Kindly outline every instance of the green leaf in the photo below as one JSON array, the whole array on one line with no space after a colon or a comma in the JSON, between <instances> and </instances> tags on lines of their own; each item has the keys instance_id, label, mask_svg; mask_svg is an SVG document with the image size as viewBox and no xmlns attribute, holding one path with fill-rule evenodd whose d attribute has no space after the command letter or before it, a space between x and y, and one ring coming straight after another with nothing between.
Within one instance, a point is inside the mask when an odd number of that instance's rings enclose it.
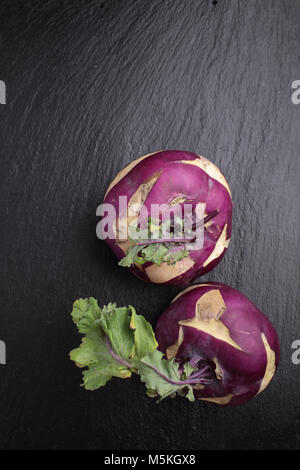
<instances>
[{"instance_id":1,"label":"green leaf","mask_svg":"<svg viewBox=\"0 0 300 470\"><path fill-rule=\"evenodd\" d=\"M187 386L188 390L187 394L185 396L190 402L194 402L195 400L195 398L192 386L190 385Z\"/></svg>"},{"instance_id":2,"label":"green leaf","mask_svg":"<svg viewBox=\"0 0 300 470\"><path fill-rule=\"evenodd\" d=\"M183 388L184 386L171 383L164 378L165 377L175 382L180 381L179 364L174 361L174 359L170 360L163 359L163 355L160 351L156 350L146 356L140 361L136 361L135 365L140 375L141 380L151 392L155 391L159 395L161 400Z\"/></svg>"},{"instance_id":3,"label":"green leaf","mask_svg":"<svg viewBox=\"0 0 300 470\"><path fill-rule=\"evenodd\" d=\"M128 306L130 307L113 308L103 314L99 322L104 332L109 339L111 345L115 353L121 358L129 362L134 346L134 334L130 326L130 313L135 312L134 307Z\"/></svg>"},{"instance_id":4,"label":"green leaf","mask_svg":"<svg viewBox=\"0 0 300 470\"><path fill-rule=\"evenodd\" d=\"M79 348L72 350L69 357L75 362L78 367L88 367L88 369L82 372L84 381L83 384L87 390L94 390L104 385L114 376L121 378L129 378L131 375L131 371L127 368L117 362L109 353L105 342L103 333L97 337L95 332L92 337L88 337L84 338Z\"/></svg>"},{"instance_id":5,"label":"green leaf","mask_svg":"<svg viewBox=\"0 0 300 470\"><path fill-rule=\"evenodd\" d=\"M183 377L184 379L188 379L188 378L193 372L197 370L197 369L192 366L191 366L189 362L188 362L184 364L183 370L184 374L183 372Z\"/></svg>"},{"instance_id":6,"label":"green leaf","mask_svg":"<svg viewBox=\"0 0 300 470\"><path fill-rule=\"evenodd\" d=\"M142 255L146 261L156 263L154 264L161 265L164 261L165 255L167 254L169 249L163 244L155 243L156 244L151 244L142 250Z\"/></svg>"},{"instance_id":7,"label":"green leaf","mask_svg":"<svg viewBox=\"0 0 300 470\"><path fill-rule=\"evenodd\" d=\"M137 242L141 242L144 240L148 240L151 232L150 233L149 225L146 227L142 229L138 227L137 226L135 221L134 223L129 225L128 228L128 234L130 239Z\"/></svg>"},{"instance_id":8,"label":"green leaf","mask_svg":"<svg viewBox=\"0 0 300 470\"><path fill-rule=\"evenodd\" d=\"M154 390L148 389L146 391L147 396L151 398L153 398L157 397L157 394Z\"/></svg>"},{"instance_id":9,"label":"green leaf","mask_svg":"<svg viewBox=\"0 0 300 470\"><path fill-rule=\"evenodd\" d=\"M181 245L175 241L174 242L156 243L146 244L149 239L154 240L172 236L173 235L163 232L169 227L170 221L166 220L163 224L159 221L155 221L149 217L147 226L142 229L136 227L136 223L132 226L129 225L128 230L130 240L136 243L127 249L126 256L121 259L118 264L123 267L129 267L136 263L141 265L147 262L150 262L159 265L165 262L170 265L173 265L189 255L189 251L184 248L174 251L174 248L180 247ZM177 225L183 226L183 220L177 217L176 221ZM145 243L142 245L137 245L137 243Z\"/></svg>"},{"instance_id":10,"label":"green leaf","mask_svg":"<svg viewBox=\"0 0 300 470\"><path fill-rule=\"evenodd\" d=\"M84 336L79 347L71 351L70 358L81 368L88 368L83 371L83 386L88 390L94 390L105 385L112 377L129 378L133 372L140 374L141 380L145 383L148 396L155 397L162 399L177 394L187 397L190 401L194 400L193 387L185 382L195 370L188 362L184 366L180 375L179 365L174 359L168 360L164 358L162 353L156 349L158 345L151 325L141 315L137 315L135 310L132 306L124 307L116 307L115 303L111 303L101 309L94 298L76 300L73 306L72 317L79 330Z\"/></svg>"},{"instance_id":11,"label":"green leaf","mask_svg":"<svg viewBox=\"0 0 300 470\"><path fill-rule=\"evenodd\" d=\"M88 298L90 299L80 299L74 303L72 317L79 330L79 332L85 334L81 344L79 347L71 351L70 356L71 360L75 362L78 367L89 367L83 373L84 385L87 390L94 390L106 384L113 376L121 378L129 378L131 375L131 370L118 362L109 352L106 342L106 336L100 324L102 320L114 312L116 317L119 310L125 309L117 309L114 304L110 304L102 309L99 308L96 299Z\"/></svg>"},{"instance_id":12,"label":"green leaf","mask_svg":"<svg viewBox=\"0 0 300 470\"><path fill-rule=\"evenodd\" d=\"M147 322L143 316L136 314L135 309L132 308L132 312L130 324L130 328L134 331L134 346L131 355L134 358L140 359L149 353L153 352L157 348L158 344L155 337L151 324Z\"/></svg>"},{"instance_id":13,"label":"green leaf","mask_svg":"<svg viewBox=\"0 0 300 470\"><path fill-rule=\"evenodd\" d=\"M97 300L93 298L88 298L86 299L79 299L75 301L73 305L73 309L71 313L72 318L74 322L77 326L80 333L86 333L95 328L97 324L97 321L101 318L102 312L98 305Z\"/></svg>"},{"instance_id":14,"label":"green leaf","mask_svg":"<svg viewBox=\"0 0 300 470\"><path fill-rule=\"evenodd\" d=\"M99 364L91 364L88 369L84 370L83 373L83 384L82 384L85 388L87 390L93 391L105 385L112 377L113 376L109 373L105 373L105 369L99 367Z\"/></svg>"},{"instance_id":15,"label":"green leaf","mask_svg":"<svg viewBox=\"0 0 300 470\"><path fill-rule=\"evenodd\" d=\"M140 252L146 245L140 245L142 246L135 245L130 247L129 247L127 251L126 256L121 259L118 263L119 266L125 267L129 267L136 262L136 260L138 257L138 255Z\"/></svg>"},{"instance_id":16,"label":"green leaf","mask_svg":"<svg viewBox=\"0 0 300 470\"><path fill-rule=\"evenodd\" d=\"M139 245L134 245L127 250L126 256L119 261L118 264L123 267L130 267L133 263L143 264L149 262L160 265L164 262L170 265L176 264L176 263L189 255L189 251L184 249L176 251L169 251L175 246L175 243L152 243L152 244L137 246Z\"/></svg>"},{"instance_id":17,"label":"green leaf","mask_svg":"<svg viewBox=\"0 0 300 470\"><path fill-rule=\"evenodd\" d=\"M185 249L181 249L183 250L174 251L170 251L165 255L164 260L167 264L172 264L170 265L176 264L176 263L189 255L189 251Z\"/></svg>"},{"instance_id":18,"label":"green leaf","mask_svg":"<svg viewBox=\"0 0 300 470\"><path fill-rule=\"evenodd\" d=\"M96 364L90 364L89 368L83 371L83 385L87 391L88 390L93 391L103 386L114 376L120 378L131 378L131 373L128 369L120 367L115 369L111 366L107 364L107 369L98 363Z\"/></svg>"}]
</instances>

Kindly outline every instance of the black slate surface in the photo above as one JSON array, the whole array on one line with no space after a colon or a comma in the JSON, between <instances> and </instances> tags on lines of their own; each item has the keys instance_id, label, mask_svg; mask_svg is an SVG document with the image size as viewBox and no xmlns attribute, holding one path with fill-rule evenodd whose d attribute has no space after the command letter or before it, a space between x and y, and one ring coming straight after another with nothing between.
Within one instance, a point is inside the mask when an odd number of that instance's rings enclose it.
<instances>
[{"instance_id":1,"label":"black slate surface","mask_svg":"<svg viewBox=\"0 0 300 470\"><path fill-rule=\"evenodd\" d=\"M299 181L300 107L291 103L291 82L300 78L300 2L295 0L210 1L192 0L122 0L66 0L30 1L1 0L0 5L0 77L7 85L7 104L0 106L1 157L0 244L1 285L0 338L7 344L7 365L0 365L0 447L6 449L276 449L300 449L300 367L291 363L291 342L300 338L299 301ZM201 402L195 404L169 399L158 405L144 394L144 386L136 379L129 381L113 380L102 390L92 393L80 389L81 373L68 359L68 351L78 344L79 338L69 316L73 300L85 296L97 296L101 304L114 299L120 304L131 303L155 325L158 317L179 290L175 288L147 285L119 267L109 249L95 237L96 207L102 200L108 183L123 166L140 155L164 148L197 151L220 166L231 186L234 202L233 237L227 254L217 268L201 280L221 281L241 290L267 314L277 328L281 341L281 364L275 379L264 393L242 407L224 408Z\"/></svg>"}]
</instances>

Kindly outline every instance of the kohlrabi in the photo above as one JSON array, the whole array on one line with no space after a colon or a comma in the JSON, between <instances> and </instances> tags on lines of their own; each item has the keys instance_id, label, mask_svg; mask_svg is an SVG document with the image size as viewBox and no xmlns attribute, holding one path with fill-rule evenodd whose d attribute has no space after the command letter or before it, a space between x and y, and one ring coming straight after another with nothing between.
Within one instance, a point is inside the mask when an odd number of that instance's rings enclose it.
<instances>
[{"instance_id":1,"label":"kohlrabi","mask_svg":"<svg viewBox=\"0 0 300 470\"><path fill-rule=\"evenodd\" d=\"M83 385L88 390L95 390L104 385L113 377L128 378L134 373L139 375L147 390L147 394L160 400L169 396L181 395L192 401L199 399L222 405L234 405L243 403L256 395L266 388L274 374L279 360L279 345L276 331L266 316L262 313L240 292L222 284L209 283L192 286L177 297L160 317L156 329L156 338L150 325L142 315L137 315L133 307L117 307L114 303L100 308L94 298L76 300L73 307L72 317L80 333L84 335L81 345L70 353L71 359L80 367L87 367L83 372Z\"/></svg>"},{"instance_id":2,"label":"kohlrabi","mask_svg":"<svg viewBox=\"0 0 300 470\"><path fill-rule=\"evenodd\" d=\"M194 394L197 399L209 401L222 405L236 405L244 403L264 390L272 379L279 361L279 340L275 329L269 320L250 300L237 290L223 284L215 283L193 285L178 295L158 320L155 333L160 349L169 360L175 359L181 365L187 362L198 369L207 366L211 371L210 382L204 385L200 384L193 387Z\"/></svg>"},{"instance_id":3,"label":"kohlrabi","mask_svg":"<svg viewBox=\"0 0 300 470\"><path fill-rule=\"evenodd\" d=\"M137 276L145 281L161 284L171 284L182 286L213 269L223 256L228 246L231 234L232 204L230 189L223 175L215 165L203 157L191 152L177 151L162 151L143 156L131 163L118 174L107 190L103 205L113 217L102 219L102 230L105 226L109 228L109 235L105 239L118 258L121 266L127 267ZM199 227L202 231L202 240L197 237Z\"/></svg>"}]
</instances>

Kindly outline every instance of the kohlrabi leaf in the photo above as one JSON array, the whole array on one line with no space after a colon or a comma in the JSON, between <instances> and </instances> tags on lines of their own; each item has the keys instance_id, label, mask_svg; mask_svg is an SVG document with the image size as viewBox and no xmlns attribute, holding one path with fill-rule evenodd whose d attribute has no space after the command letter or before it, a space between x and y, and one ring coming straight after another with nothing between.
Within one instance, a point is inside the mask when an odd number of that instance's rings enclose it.
<instances>
[{"instance_id":1,"label":"kohlrabi leaf","mask_svg":"<svg viewBox=\"0 0 300 470\"><path fill-rule=\"evenodd\" d=\"M175 243L154 243L150 244L141 246L135 245L129 248L125 257L120 260L118 264L124 267L130 267L133 263L143 264L149 262L160 265L164 262L170 265L172 265L181 260L189 255L189 251L183 248L174 250L174 247L176 247Z\"/></svg>"},{"instance_id":2,"label":"kohlrabi leaf","mask_svg":"<svg viewBox=\"0 0 300 470\"><path fill-rule=\"evenodd\" d=\"M130 247L129 247L127 251L126 256L121 259L117 264L123 267L129 267L136 262L137 262L138 256L140 252L146 245L140 245L142 246L135 245Z\"/></svg>"},{"instance_id":3,"label":"kohlrabi leaf","mask_svg":"<svg viewBox=\"0 0 300 470\"><path fill-rule=\"evenodd\" d=\"M101 317L102 313L101 309L98 305L97 300L93 298L89 298L85 299L79 299L75 301L73 305L73 309L71 313L72 318L78 329L80 333L87 333L97 327L97 323ZM108 305L114 305L113 303Z\"/></svg>"},{"instance_id":4,"label":"kohlrabi leaf","mask_svg":"<svg viewBox=\"0 0 300 470\"><path fill-rule=\"evenodd\" d=\"M129 361L134 345L134 335L130 327L130 315L134 309L130 305L129 307L113 308L101 317L99 323L110 342L113 351L121 358L127 361Z\"/></svg>"},{"instance_id":5,"label":"kohlrabi leaf","mask_svg":"<svg viewBox=\"0 0 300 470\"><path fill-rule=\"evenodd\" d=\"M159 244L154 243L156 244L151 244L146 247L143 249L141 254L145 261L154 263L158 265L162 264L164 261L165 256L168 252L168 248L163 244Z\"/></svg>"},{"instance_id":6,"label":"kohlrabi leaf","mask_svg":"<svg viewBox=\"0 0 300 470\"><path fill-rule=\"evenodd\" d=\"M99 324L102 315L105 315L105 309L101 310L98 306L95 299L81 299L75 302L73 308L72 317L78 328L80 333L86 333L82 341L81 345L77 348L71 351L70 358L80 367L88 367L88 370L83 372L83 384L87 390L94 390L104 385L114 376L122 378L127 378L131 376L131 371L118 362L109 352L105 340L106 336ZM115 310L114 304L111 304L105 308L109 311L113 308Z\"/></svg>"},{"instance_id":7,"label":"kohlrabi leaf","mask_svg":"<svg viewBox=\"0 0 300 470\"><path fill-rule=\"evenodd\" d=\"M189 401L194 402L195 400L195 398L192 386L190 385L187 386L188 390L187 394L185 396Z\"/></svg>"},{"instance_id":8,"label":"kohlrabi leaf","mask_svg":"<svg viewBox=\"0 0 300 470\"><path fill-rule=\"evenodd\" d=\"M94 390L106 384L113 376L121 378L129 378L131 375L131 371L127 368L117 362L109 353L103 339L100 340L95 338L85 338L79 348L72 350L69 357L75 362L78 367L87 367L89 368L83 371L83 386L88 390Z\"/></svg>"},{"instance_id":9,"label":"kohlrabi leaf","mask_svg":"<svg viewBox=\"0 0 300 470\"><path fill-rule=\"evenodd\" d=\"M134 264L142 264L149 262L160 265L164 262L170 265L173 265L189 255L189 251L185 249L185 245L175 241L163 241L166 237L169 239L173 237L173 234L169 232L170 224L169 220L164 221L164 223L160 223L156 222L149 217L147 226L144 228L138 228L135 226L128 226L129 238L134 244L128 248L126 255L119 261L118 265L125 267L129 267ZM181 219L181 229L183 225L183 221ZM156 240L161 240L157 243L153 243ZM178 227L178 221L176 218L176 223ZM149 243L149 239L153 242Z\"/></svg>"},{"instance_id":10,"label":"kohlrabi leaf","mask_svg":"<svg viewBox=\"0 0 300 470\"><path fill-rule=\"evenodd\" d=\"M187 379L191 374L197 370L196 368L192 366L189 362L188 362L184 364L183 370L184 374L183 374L185 379Z\"/></svg>"},{"instance_id":11,"label":"kohlrabi leaf","mask_svg":"<svg viewBox=\"0 0 300 470\"><path fill-rule=\"evenodd\" d=\"M167 264L172 264L172 265L181 260L189 255L189 251L183 248L183 249L178 250L174 251L171 249L169 249L168 253L165 255L164 260Z\"/></svg>"},{"instance_id":12,"label":"kohlrabi leaf","mask_svg":"<svg viewBox=\"0 0 300 470\"><path fill-rule=\"evenodd\" d=\"M132 308L131 316L130 327L134 332L134 347L131 353L131 357L141 359L149 353L153 352L158 346L152 327L150 323L146 321L144 317L136 314L135 309Z\"/></svg>"},{"instance_id":13,"label":"kohlrabi leaf","mask_svg":"<svg viewBox=\"0 0 300 470\"><path fill-rule=\"evenodd\" d=\"M92 298L77 300L73 306L72 317L80 333L84 335L81 345L70 352L70 357L79 368L87 367L83 372L83 386L88 390L94 390L106 384L112 377L129 378L133 372L139 374L147 389L147 395L161 399L178 394L186 396L191 402L194 398L192 384L194 384L197 370L187 363L179 371L179 364L174 359L168 360L164 358L162 353L157 350L157 343L151 326L142 315L137 315L134 307L117 307L113 302L100 309L96 300Z\"/></svg>"},{"instance_id":14,"label":"kohlrabi leaf","mask_svg":"<svg viewBox=\"0 0 300 470\"><path fill-rule=\"evenodd\" d=\"M157 396L161 399L165 398L185 387L185 385L180 384L179 364L173 359L169 360L163 358L163 355L160 351L156 350L146 356L140 361L135 363L135 365L141 378L141 381L144 382L147 388L151 393L156 392Z\"/></svg>"}]
</instances>

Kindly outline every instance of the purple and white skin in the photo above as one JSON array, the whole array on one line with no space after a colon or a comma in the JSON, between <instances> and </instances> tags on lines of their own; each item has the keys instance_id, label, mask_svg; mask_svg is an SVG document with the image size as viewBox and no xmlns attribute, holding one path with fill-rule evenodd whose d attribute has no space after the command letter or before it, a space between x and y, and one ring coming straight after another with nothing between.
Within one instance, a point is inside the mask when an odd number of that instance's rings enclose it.
<instances>
[{"instance_id":1,"label":"purple and white skin","mask_svg":"<svg viewBox=\"0 0 300 470\"><path fill-rule=\"evenodd\" d=\"M105 196L104 203L110 203L115 207L117 218L117 226L123 222L122 216L119 212L119 196L128 196L128 209L134 206L139 208L134 217L127 216L127 222L131 223L135 216L137 218L144 205L150 213L151 204L166 204L171 207L178 204L191 203L195 208L199 204L205 205L204 212L204 243L201 249L190 250L188 256L172 265L163 262L159 265L149 262L142 265L136 263L129 268L136 276L148 282L159 284L185 286L196 278L213 269L219 262L227 249L231 235L232 213L232 201L229 187L224 177L218 168L208 160L201 156L191 152L179 151L161 151L143 156L132 162L119 173L109 186ZM129 240L121 241L117 239L105 239L119 260L125 256L130 244Z\"/></svg>"},{"instance_id":2,"label":"purple and white skin","mask_svg":"<svg viewBox=\"0 0 300 470\"><path fill-rule=\"evenodd\" d=\"M158 349L165 354L168 359L174 358L182 364L188 361L193 365L202 368L206 365L210 370L210 375L206 373L209 383L193 386L195 398L225 406L239 405L253 398L267 387L275 373L279 360L280 353L278 336L275 329L267 317L245 296L237 290L224 284L214 283L192 285L178 295L160 317L157 324L155 334L159 345Z\"/></svg>"}]
</instances>

